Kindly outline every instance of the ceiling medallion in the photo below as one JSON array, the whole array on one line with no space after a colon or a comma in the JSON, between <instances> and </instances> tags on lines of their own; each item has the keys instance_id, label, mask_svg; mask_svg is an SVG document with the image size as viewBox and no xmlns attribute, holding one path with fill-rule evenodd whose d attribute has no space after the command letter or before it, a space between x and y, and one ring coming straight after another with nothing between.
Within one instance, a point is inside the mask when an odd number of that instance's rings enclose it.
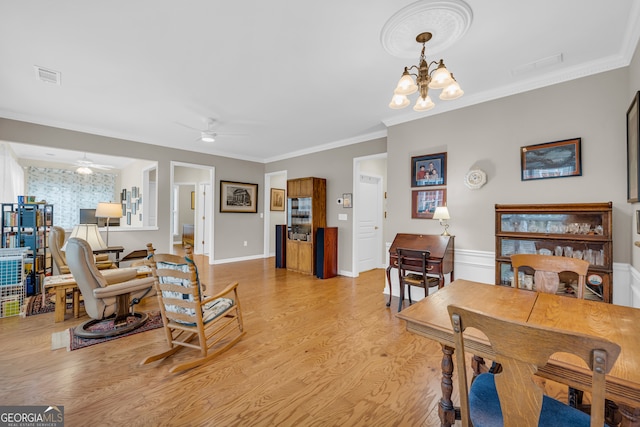
<instances>
[{"instance_id":1,"label":"ceiling medallion","mask_svg":"<svg viewBox=\"0 0 640 427\"><path fill-rule=\"evenodd\" d=\"M410 59L415 58L415 35L425 32L430 32L433 36L429 44L429 54L435 54L448 48L465 34L471 25L473 14L469 5L461 0L420 0L405 7L394 14L383 26L380 37L382 45L387 52L399 58Z\"/></svg>"}]
</instances>

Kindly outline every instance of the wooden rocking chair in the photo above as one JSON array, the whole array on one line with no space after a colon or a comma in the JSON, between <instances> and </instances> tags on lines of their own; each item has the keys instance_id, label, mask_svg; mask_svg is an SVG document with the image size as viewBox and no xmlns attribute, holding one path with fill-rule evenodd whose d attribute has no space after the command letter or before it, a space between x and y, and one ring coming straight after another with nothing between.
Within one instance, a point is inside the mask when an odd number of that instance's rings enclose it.
<instances>
[{"instance_id":1,"label":"wooden rocking chair","mask_svg":"<svg viewBox=\"0 0 640 427\"><path fill-rule=\"evenodd\" d=\"M151 244L148 244L149 261L155 281L158 299L169 349L159 354L147 357L140 364L147 364L171 356L186 346L200 351L200 357L194 360L177 364L171 367L170 372L174 373L193 368L209 361L238 342L244 334L240 304L237 291L238 283L233 283L217 294L210 296L202 295L196 267L192 259L192 248L187 245L185 257L168 254L156 254Z\"/></svg>"}]
</instances>

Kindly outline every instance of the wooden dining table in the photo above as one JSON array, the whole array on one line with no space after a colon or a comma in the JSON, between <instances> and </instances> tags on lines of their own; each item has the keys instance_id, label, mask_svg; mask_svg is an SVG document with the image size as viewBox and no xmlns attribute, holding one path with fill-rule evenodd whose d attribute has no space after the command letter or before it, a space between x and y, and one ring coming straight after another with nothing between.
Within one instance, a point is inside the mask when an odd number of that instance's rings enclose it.
<instances>
[{"instance_id":1,"label":"wooden dining table","mask_svg":"<svg viewBox=\"0 0 640 427\"><path fill-rule=\"evenodd\" d=\"M453 388L453 355L455 346L452 325L447 309L448 305L453 304L485 312L497 317L603 337L620 345L621 352L610 373L606 378L606 397L617 405L622 417L621 426L640 426L640 309L531 291L458 279L417 303L400 312L397 316L406 321L408 331L439 342L442 347L442 396L439 406L439 413L442 427L455 424L456 410L451 399ZM578 390L589 390L591 386L591 372L583 361L570 354L555 354L544 367L537 372L539 376L565 384ZM473 329L465 332L465 349L475 356L492 360L495 355L488 340L481 332Z\"/></svg>"}]
</instances>

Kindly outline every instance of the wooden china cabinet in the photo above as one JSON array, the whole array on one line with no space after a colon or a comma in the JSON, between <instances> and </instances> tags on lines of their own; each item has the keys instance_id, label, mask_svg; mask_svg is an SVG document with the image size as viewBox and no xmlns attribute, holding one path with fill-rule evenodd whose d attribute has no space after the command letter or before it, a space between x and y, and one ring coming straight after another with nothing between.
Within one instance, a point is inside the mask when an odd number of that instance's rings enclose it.
<instances>
[{"instance_id":1,"label":"wooden china cabinet","mask_svg":"<svg viewBox=\"0 0 640 427\"><path fill-rule=\"evenodd\" d=\"M548 204L495 204L496 262L495 276L496 284L511 286L513 272L509 256L517 253L532 254L560 255L588 260L590 265L586 280L587 286L584 298L612 303L612 202L598 203ZM560 276L561 284L574 286L575 277L569 277L567 273ZM534 274L525 270L524 274Z\"/></svg>"},{"instance_id":2,"label":"wooden china cabinet","mask_svg":"<svg viewBox=\"0 0 640 427\"><path fill-rule=\"evenodd\" d=\"M315 260L317 228L326 227L326 180L322 178L309 177L289 180L287 182L287 231L286 254L286 268L295 271L306 274L316 274Z\"/></svg>"}]
</instances>

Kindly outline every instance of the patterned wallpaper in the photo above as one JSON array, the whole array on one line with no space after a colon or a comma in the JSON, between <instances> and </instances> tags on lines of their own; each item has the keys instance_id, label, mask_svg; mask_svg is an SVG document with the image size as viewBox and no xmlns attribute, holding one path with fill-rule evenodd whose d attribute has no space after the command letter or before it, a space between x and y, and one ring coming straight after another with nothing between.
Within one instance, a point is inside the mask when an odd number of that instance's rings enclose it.
<instances>
[{"instance_id":1,"label":"patterned wallpaper","mask_svg":"<svg viewBox=\"0 0 640 427\"><path fill-rule=\"evenodd\" d=\"M54 224L69 230L79 222L79 209L95 209L99 202L112 201L119 201L115 196L116 175L112 174L95 172L89 175L82 175L70 170L36 167L27 167L27 184L26 195L35 196L36 201L46 200L48 204L54 204Z\"/></svg>"}]
</instances>

